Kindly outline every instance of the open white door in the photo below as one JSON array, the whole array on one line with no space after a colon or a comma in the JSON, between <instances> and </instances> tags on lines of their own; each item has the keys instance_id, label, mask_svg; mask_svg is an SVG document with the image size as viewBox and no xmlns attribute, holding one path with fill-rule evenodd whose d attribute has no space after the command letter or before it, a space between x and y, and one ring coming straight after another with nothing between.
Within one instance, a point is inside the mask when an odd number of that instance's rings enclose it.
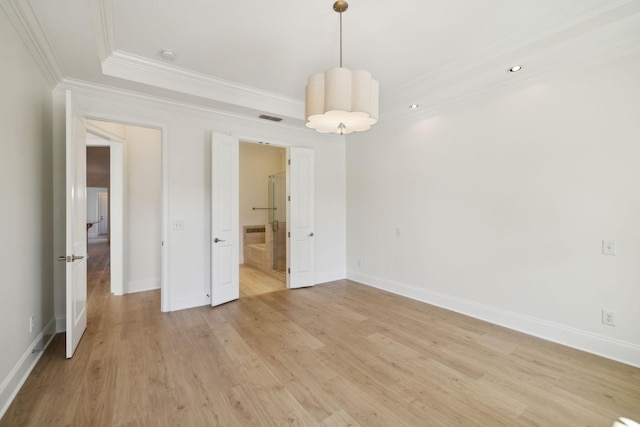
<instances>
[{"instance_id":1,"label":"open white door","mask_svg":"<svg viewBox=\"0 0 640 427\"><path fill-rule=\"evenodd\" d=\"M289 152L289 173L287 174L289 186L289 217L286 224L289 228L288 263L289 272L288 279L288 288L296 288L315 285L314 272L314 209L315 191L314 150L307 148L290 147Z\"/></svg>"},{"instance_id":2,"label":"open white door","mask_svg":"<svg viewBox=\"0 0 640 427\"><path fill-rule=\"evenodd\" d=\"M239 165L239 138L213 132L212 137L211 166L211 305L216 306L239 298L239 187L238 183Z\"/></svg>"},{"instance_id":3,"label":"open white door","mask_svg":"<svg viewBox=\"0 0 640 427\"><path fill-rule=\"evenodd\" d=\"M84 121L75 109L71 92L67 91L66 96L66 257L66 357L71 358L87 326L87 243L86 208L86 139Z\"/></svg>"}]
</instances>

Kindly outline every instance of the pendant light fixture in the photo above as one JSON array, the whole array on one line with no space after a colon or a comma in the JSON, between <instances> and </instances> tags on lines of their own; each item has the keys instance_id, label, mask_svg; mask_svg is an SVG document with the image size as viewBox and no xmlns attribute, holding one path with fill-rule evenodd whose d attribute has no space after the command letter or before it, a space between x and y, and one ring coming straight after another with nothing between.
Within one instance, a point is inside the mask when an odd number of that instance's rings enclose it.
<instances>
[{"instance_id":1,"label":"pendant light fixture","mask_svg":"<svg viewBox=\"0 0 640 427\"><path fill-rule=\"evenodd\" d=\"M322 133L328 133L349 134L355 131L363 131L367 130L378 121L378 98L379 86L377 81L372 78L371 73L363 70L350 70L342 67L342 13L347 10L348 4L344 1L338 1L333 4L333 9L340 14L340 67L330 69L323 73L315 74L309 77L306 89L305 117L307 121L306 126Z\"/></svg>"}]
</instances>

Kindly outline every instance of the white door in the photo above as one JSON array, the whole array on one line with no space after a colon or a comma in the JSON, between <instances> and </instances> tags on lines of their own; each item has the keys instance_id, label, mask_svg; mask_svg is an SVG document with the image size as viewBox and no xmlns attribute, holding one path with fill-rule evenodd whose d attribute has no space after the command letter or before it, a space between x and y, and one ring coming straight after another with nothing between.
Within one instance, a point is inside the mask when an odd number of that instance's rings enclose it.
<instances>
[{"instance_id":1,"label":"white door","mask_svg":"<svg viewBox=\"0 0 640 427\"><path fill-rule=\"evenodd\" d=\"M286 223L289 228L289 245L287 245L289 274L288 275L288 288L296 288L315 285L314 274L314 202L315 198L314 159L314 150L307 148L290 147L289 152L289 171L287 175L289 186L289 218Z\"/></svg>"},{"instance_id":2,"label":"white door","mask_svg":"<svg viewBox=\"0 0 640 427\"><path fill-rule=\"evenodd\" d=\"M109 213L108 202L108 192L99 192L98 195L98 218L100 222L97 224L98 228L97 234L101 236L108 234L108 224L109 218L108 211Z\"/></svg>"},{"instance_id":3,"label":"white door","mask_svg":"<svg viewBox=\"0 0 640 427\"><path fill-rule=\"evenodd\" d=\"M67 91L66 96L66 262L66 357L71 358L86 328L87 322L87 236L86 213L86 142L84 121L74 108L71 92Z\"/></svg>"},{"instance_id":4,"label":"white door","mask_svg":"<svg viewBox=\"0 0 640 427\"><path fill-rule=\"evenodd\" d=\"M212 132L211 164L211 305L216 306L239 298L239 188L238 184L239 166L239 142L238 138Z\"/></svg>"}]
</instances>

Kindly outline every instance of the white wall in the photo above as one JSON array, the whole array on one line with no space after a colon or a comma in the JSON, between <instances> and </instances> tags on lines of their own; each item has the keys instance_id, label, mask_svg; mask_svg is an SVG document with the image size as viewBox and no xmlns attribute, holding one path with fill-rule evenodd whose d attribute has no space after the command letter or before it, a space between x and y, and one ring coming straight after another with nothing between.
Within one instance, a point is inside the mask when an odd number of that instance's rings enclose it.
<instances>
[{"instance_id":1,"label":"white wall","mask_svg":"<svg viewBox=\"0 0 640 427\"><path fill-rule=\"evenodd\" d=\"M44 341L55 329L53 304L53 286L52 271L54 254L52 250L52 201L51 90L32 57L2 10L0 8L0 50L4 53L0 70L0 134L2 153L0 157L0 191L2 202L0 215L0 325L0 418L25 377L37 360L41 353L31 354L32 348L42 348ZM29 325L29 317L34 315L35 327L31 333Z\"/></svg>"},{"instance_id":2,"label":"white wall","mask_svg":"<svg viewBox=\"0 0 640 427\"><path fill-rule=\"evenodd\" d=\"M162 191L161 168L162 163L161 152L161 130L132 126L125 126L125 153L125 246L125 293L129 293L160 288L161 266L161 203Z\"/></svg>"},{"instance_id":3,"label":"white wall","mask_svg":"<svg viewBox=\"0 0 640 427\"><path fill-rule=\"evenodd\" d=\"M133 124L162 128L166 142L163 160L168 175L168 225L177 220L184 221L184 231L167 229L163 240L168 251L166 268L169 279L163 297L168 298L168 311L209 304L210 287L210 143L212 131L236 135L243 140L270 142L275 145L313 147L316 155L316 238L316 283L345 278L346 240L345 152L343 139L335 136L322 135L305 128L289 127L285 124L274 124L257 119L245 119L200 108L194 108L176 103L166 103L161 100L113 90L82 85L74 86L72 82L62 86L74 90L76 98L88 116L98 119L107 119ZM57 280L56 293L56 313L64 313L64 287Z\"/></svg>"},{"instance_id":4,"label":"white wall","mask_svg":"<svg viewBox=\"0 0 640 427\"><path fill-rule=\"evenodd\" d=\"M240 263L244 263L243 250L243 226L260 225L265 225L269 223L269 211L262 209L253 211L253 207L265 208L269 206L268 195L268 176L277 173L286 171L286 165L285 161L286 149L269 145L241 142L239 149L239 191L240 195L239 206L240 242L239 246L240 256Z\"/></svg>"},{"instance_id":5,"label":"white wall","mask_svg":"<svg viewBox=\"0 0 640 427\"><path fill-rule=\"evenodd\" d=\"M348 225L348 277L621 360L640 366L640 148L640 58L635 57L508 93L434 117L406 123L402 128L383 129L347 139ZM601 240L617 240L618 256L601 255ZM618 324L614 327L601 324L601 309L615 310Z\"/></svg>"}]
</instances>

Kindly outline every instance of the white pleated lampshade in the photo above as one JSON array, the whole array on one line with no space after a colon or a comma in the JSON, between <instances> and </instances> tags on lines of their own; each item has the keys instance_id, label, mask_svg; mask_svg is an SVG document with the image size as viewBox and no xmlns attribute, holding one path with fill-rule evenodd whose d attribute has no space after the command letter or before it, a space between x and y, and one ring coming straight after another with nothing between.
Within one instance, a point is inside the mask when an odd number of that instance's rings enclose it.
<instances>
[{"instance_id":1,"label":"white pleated lampshade","mask_svg":"<svg viewBox=\"0 0 640 427\"><path fill-rule=\"evenodd\" d=\"M306 91L305 115L307 120L306 126L316 130L321 133L332 133L347 134L357 131L363 131L367 130L378 121L378 99L379 85L377 81L372 78L369 72L362 70L352 71L342 67L330 69L323 74L314 74L308 80Z\"/></svg>"}]
</instances>

